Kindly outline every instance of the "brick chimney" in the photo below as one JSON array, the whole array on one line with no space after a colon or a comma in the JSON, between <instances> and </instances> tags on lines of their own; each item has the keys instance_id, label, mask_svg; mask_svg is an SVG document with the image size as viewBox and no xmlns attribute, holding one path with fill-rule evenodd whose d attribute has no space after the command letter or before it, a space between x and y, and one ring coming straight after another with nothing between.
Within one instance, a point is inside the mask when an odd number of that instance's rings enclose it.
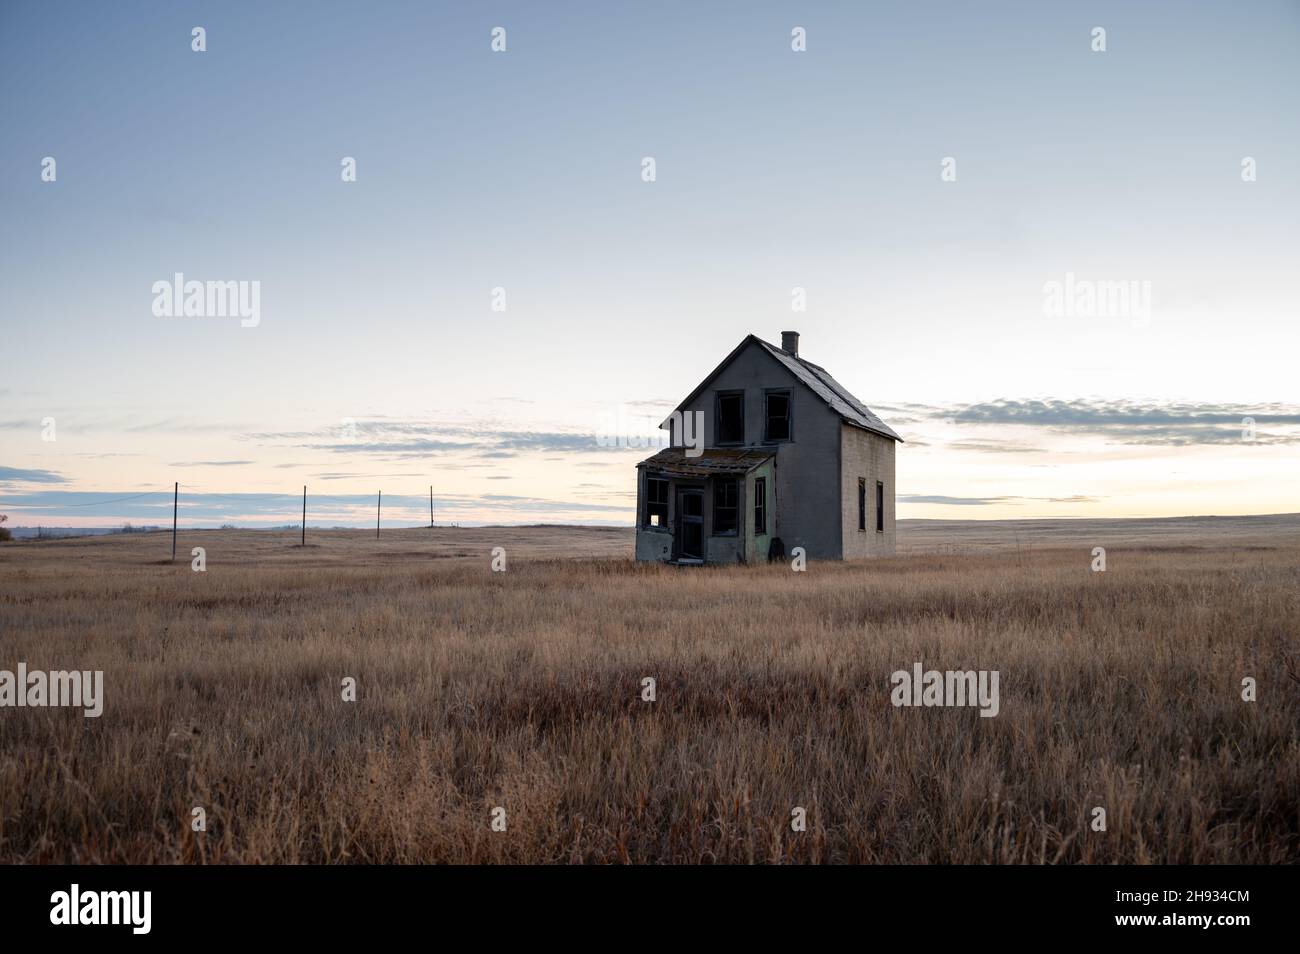
<instances>
[{"instance_id":1,"label":"brick chimney","mask_svg":"<svg viewBox=\"0 0 1300 954\"><path fill-rule=\"evenodd\" d=\"M782 349L792 354L797 356L798 350L799 333L794 331L783 331L781 334L781 345Z\"/></svg>"}]
</instances>

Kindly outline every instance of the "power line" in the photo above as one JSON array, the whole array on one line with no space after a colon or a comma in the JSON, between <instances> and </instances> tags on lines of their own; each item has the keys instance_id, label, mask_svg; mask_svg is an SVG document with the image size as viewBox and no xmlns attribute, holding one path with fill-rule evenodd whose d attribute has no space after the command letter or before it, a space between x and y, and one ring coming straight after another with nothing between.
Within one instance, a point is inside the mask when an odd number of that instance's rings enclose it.
<instances>
[{"instance_id":1,"label":"power line","mask_svg":"<svg viewBox=\"0 0 1300 954\"><path fill-rule=\"evenodd\" d=\"M165 494L165 487L132 495L82 503L44 503L34 504L23 501L9 501L8 506L23 505L42 510L59 509L77 509L110 505ZM298 500L298 494L222 494L209 491L188 484L189 492L203 497L230 500L239 502L261 500ZM326 494L323 499L327 500L336 497L359 497L362 495L348 494L334 495ZM431 526L432 524L432 486L430 496ZM7 503L0 498L0 506Z\"/></svg>"},{"instance_id":2,"label":"power line","mask_svg":"<svg viewBox=\"0 0 1300 954\"><path fill-rule=\"evenodd\" d=\"M239 501L246 500L271 499L297 499L297 494L222 494L187 485L190 491L208 497L214 497Z\"/></svg>"},{"instance_id":3,"label":"power line","mask_svg":"<svg viewBox=\"0 0 1300 954\"><path fill-rule=\"evenodd\" d=\"M157 490L121 498L77 504L43 504L37 505L42 509L64 509L106 505L107 504L118 503L155 495L165 491Z\"/></svg>"}]
</instances>

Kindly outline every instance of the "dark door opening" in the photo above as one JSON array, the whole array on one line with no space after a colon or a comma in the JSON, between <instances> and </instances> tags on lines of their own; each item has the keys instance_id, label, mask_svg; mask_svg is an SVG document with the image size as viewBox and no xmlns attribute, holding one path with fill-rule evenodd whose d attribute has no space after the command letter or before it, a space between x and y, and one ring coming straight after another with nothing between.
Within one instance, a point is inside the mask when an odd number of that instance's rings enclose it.
<instances>
[{"instance_id":1,"label":"dark door opening","mask_svg":"<svg viewBox=\"0 0 1300 954\"><path fill-rule=\"evenodd\" d=\"M676 537L678 550L677 557L682 560L703 560L703 491L699 489L678 490L677 507L678 523Z\"/></svg>"}]
</instances>

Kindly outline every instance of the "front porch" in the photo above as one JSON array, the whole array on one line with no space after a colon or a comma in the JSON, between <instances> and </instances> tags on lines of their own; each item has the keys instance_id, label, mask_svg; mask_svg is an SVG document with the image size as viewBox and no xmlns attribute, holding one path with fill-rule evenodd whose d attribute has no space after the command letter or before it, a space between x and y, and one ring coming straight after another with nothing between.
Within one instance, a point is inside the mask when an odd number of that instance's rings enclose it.
<instances>
[{"instance_id":1,"label":"front porch","mask_svg":"<svg viewBox=\"0 0 1300 954\"><path fill-rule=\"evenodd\" d=\"M761 449L707 448L690 458L687 448L667 448L638 464L638 493L636 559L686 565L749 563L765 560L774 530L775 502L774 496L775 454Z\"/></svg>"}]
</instances>

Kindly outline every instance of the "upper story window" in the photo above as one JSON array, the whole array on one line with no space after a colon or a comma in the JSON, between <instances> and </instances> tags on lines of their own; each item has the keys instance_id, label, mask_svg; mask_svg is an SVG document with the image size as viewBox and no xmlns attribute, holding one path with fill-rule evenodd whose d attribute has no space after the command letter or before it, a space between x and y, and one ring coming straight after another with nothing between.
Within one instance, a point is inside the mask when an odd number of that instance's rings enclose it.
<instances>
[{"instance_id":1,"label":"upper story window","mask_svg":"<svg viewBox=\"0 0 1300 954\"><path fill-rule=\"evenodd\" d=\"M782 391L770 391L765 393L765 442L775 442L791 440L790 402L790 393L787 389Z\"/></svg>"},{"instance_id":2,"label":"upper story window","mask_svg":"<svg viewBox=\"0 0 1300 954\"><path fill-rule=\"evenodd\" d=\"M716 443L721 444L739 444L744 442L744 399L743 392L718 392L717 397L717 434Z\"/></svg>"}]
</instances>

